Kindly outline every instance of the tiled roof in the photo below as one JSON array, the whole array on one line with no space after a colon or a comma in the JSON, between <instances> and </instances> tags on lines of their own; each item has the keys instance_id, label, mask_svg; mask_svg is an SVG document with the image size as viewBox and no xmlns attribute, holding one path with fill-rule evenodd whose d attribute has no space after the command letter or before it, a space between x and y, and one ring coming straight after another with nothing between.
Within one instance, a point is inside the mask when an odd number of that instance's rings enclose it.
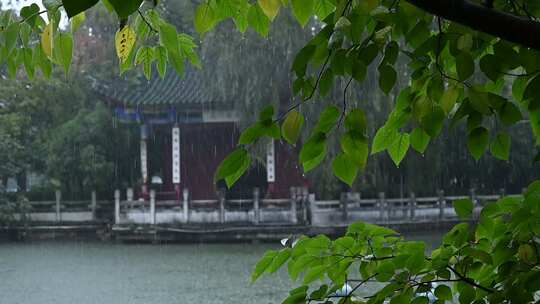
<instances>
[{"instance_id":1,"label":"tiled roof","mask_svg":"<svg viewBox=\"0 0 540 304\"><path fill-rule=\"evenodd\" d=\"M209 80L204 77L203 71L187 66L183 77L179 76L172 68L169 68L164 79L161 79L157 73L154 74L149 82L143 77L138 84L123 82L119 85L111 86L107 84L98 85L100 93L108 98L120 103L131 106L164 106L177 105L197 108L198 107L222 104L222 107L228 101L212 95L209 89Z\"/></svg>"}]
</instances>

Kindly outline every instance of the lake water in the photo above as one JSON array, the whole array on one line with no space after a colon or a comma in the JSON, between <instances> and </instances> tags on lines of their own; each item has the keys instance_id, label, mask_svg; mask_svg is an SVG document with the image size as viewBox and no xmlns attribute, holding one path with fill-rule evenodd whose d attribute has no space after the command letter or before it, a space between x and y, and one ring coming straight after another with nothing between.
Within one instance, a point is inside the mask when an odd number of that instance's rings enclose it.
<instances>
[{"instance_id":1,"label":"lake water","mask_svg":"<svg viewBox=\"0 0 540 304\"><path fill-rule=\"evenodd\" d=\"M236 304L253 303L281 303L292 285L285 273L265 277L254 284L250 284L249 279L253 267L266 250L279 247L269 244L226 244L170 245L121 244L91 242L39 242L37 243L16 243L0 244L0 303L13 304L159 304L187 303L208 304L232 303ZM438 235L418 235L411 238L426 240L433 245Z\"/></svg>"}]
</instances>

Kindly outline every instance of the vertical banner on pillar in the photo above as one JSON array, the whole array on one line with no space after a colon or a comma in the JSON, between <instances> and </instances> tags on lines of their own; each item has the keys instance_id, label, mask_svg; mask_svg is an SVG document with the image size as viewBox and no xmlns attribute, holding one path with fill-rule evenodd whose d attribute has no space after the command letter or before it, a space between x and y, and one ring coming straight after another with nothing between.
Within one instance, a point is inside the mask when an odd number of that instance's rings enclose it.
<instances>
[{"instance_id":1,"label":"vertical banner on pillar","mask_svg":"<svg viewBox=\"0 0 540 304\"><path fill-rule=\"evenodd\" d=\"M141 174L143 179L143 183L147 183L148 179L147 162L147 143L145 139L142 139L140 143L141 170Z\"/></svg>"},{"instance_id":2,"label":"vertical banner on pillar","mask_svg":"<svg viewBox=\"0 0 540 304\"><path fill-rule=\"evenodd\" d=\"M266 163L267 173L267 182L271 183L275 182L275 153L274 140L270 140L270 141L267 146L267 153L266 157L267 165Z\"/></svg>"},{"instance_id":3,"label":"vertical banner on pillar","mask_svg":"<svg viewBox=\"0 0 540 304\"><path fill-rule=\"evenodd\" d=\"M178 185L181 181L180 172L180 130L178 126L174 126L172 130L172 175L173 183Z\"/></svg>"}]
</instances>

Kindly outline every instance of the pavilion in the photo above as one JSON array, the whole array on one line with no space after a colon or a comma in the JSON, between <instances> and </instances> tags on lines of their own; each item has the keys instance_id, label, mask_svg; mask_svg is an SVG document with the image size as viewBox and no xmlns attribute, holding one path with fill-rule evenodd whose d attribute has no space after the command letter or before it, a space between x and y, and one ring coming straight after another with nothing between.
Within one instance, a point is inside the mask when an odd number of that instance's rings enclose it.
<instances>
[{"instance_id":1,"label":"pavilion","mask_svg":"<svg viewBox=\"0 0 540 304\"><path fill-rule=\"evenodd\" d=\"M214 184L214 174L219 164L236 146L240 132L238 127L239 115L233 108L234 98L213 96L207 86L211 79L206 79L201 71L186 67L185 75L181 77L173 72L168 72L163 80L155 74L150 81L142 80L136 85L126 85L122 87L102 85L98 90L113 112L113 117L119 128L138 128L138 140L140 177L138 184L127 186L134 189L136 198L147 199L150 188L156 189L158 199L170 200L175 199L179 200L184 189L188 189L192 199L215 199L217 189L226 187ZM258 187L266 197L288 197L290 186L304 186L306 182L298 168L295 149L279 141L271 141L266 147L266 163L258 163L231 189L226 192L228 196L240 198L251 194L254 187Z\"/></svg>"}]
</instances>

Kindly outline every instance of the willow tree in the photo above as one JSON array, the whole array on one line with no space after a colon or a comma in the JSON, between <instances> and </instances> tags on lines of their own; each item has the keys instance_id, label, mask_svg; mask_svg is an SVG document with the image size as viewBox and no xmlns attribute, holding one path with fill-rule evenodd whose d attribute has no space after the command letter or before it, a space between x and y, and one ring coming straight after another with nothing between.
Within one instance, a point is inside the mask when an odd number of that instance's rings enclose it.
<instances>
[{"instance_id":1,"label":"willow tree","mask_svg":"<svg viewBox=\"0 0 540 304\"><path fill-rule=\"evenodd\" d=\"M271 106L262 110L258 121L244 131L239 139L238 148L223 161L215 177L232 186L251 164L249 147L264 137L284 140L295 146L306 119L318 120L308 131L310 138L302 145L299 157L305 172L311 171L326 158L328 140L334 138L340 142L341 152L332 159L333 174L350 186L365 167L370 154L386 152L398 166L410 149L422 153L433 139L439 135L445 124L452 126L467 123L466 148L476 160L488 152L499 159L508 160L512 141L505 129L525 119L531 126L536 143L540 144L540 22L540 2L532 0L485 1L459 0L278 0L208 0L199 4L194 11L194 25L200 36L212 31L218 23L232 21L242 34L250 28L264 37L281 10L290 10L301 26L316 21L315 34L296 55L292 64L293 78L293 103L284 111L277 111ZM268 252L255 269L254 279L266 272L274 272L287 262L290 275L295 279L304 272L303 285L292 291L285 303L330 302L350 303L363 301L353 298L353 293L373 279L386 284L364 301L381 304L387 299L392 303L428 303L426 292L432 292L432 283L441 283L433 292L440 302L451 300L456 292L461 303L532 303L540 286L540 250L538 242L540 233L540 183L536 182L520 198L505 198L484 208L478 226L473 229L466 223L458 224L444 237L442 246L426 257L424 243L404 241L395 231L361 222L352 225L345 236L334 241L322 236L301 239L291 248ZM72 34L84 20L84 12L96 4L99 0L47 0L43 12L34 4L22 8L18 17L5 13L0 22L1 47L0 60L13 76L21 64L31 79L39 68L47 77L55 64L69 72L74 46ZM186 64L200 65L195 39L187 33L178 32L176 27L159 13L157 0L102 0L112 14L117 16L119 27L114 39L121 73L139 65L146 76L151 77L153 65L162 78L169 64L181 75ZM346 95L352 84L365 82L367 71L374 69L382 93L397 97L388 118L372 139L367 136L368 116L361 107L351 107ZM339 106L323 102L337 81L342 83L343 100ZM395 66L399 58L407 59L408 72L405 87L396 87L398 76ZM456 213L469 220L474 202L463 200L455 203ZM298 109L312 103L321 110L319 117L305 117ZM70 29L60 28L61 10L65 11L70 21ZM336 293L345 283L355 284L351 292ZM502 91L510 86L511 94ZM308 292L317 283L318 289Z\"/></svg>"}]
</instances>

